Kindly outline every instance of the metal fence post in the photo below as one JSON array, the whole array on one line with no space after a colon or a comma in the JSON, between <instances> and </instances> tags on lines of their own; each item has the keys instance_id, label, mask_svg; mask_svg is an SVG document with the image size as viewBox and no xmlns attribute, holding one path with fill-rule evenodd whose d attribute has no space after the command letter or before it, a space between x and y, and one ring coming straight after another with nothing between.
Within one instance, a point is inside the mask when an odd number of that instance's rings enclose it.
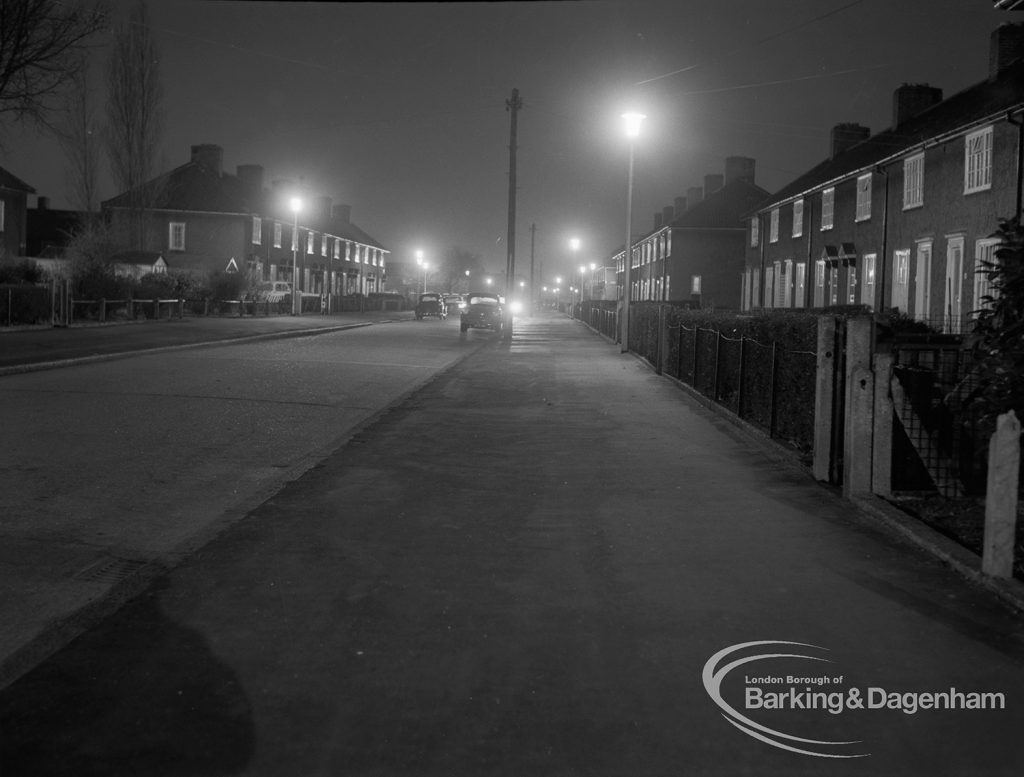
<instances>
[{"instance_id":1,"label":"metal fence post","mask_svg":"<svg viewBox=\"0 0 1024 777\"><path fill-rule=\"evenodd\" d=\"M715 364L712 391L712 399L717 402L719 398L720 353L721 349L722 336L720 330L716 330L716 336L715 359Z\"/></svg>"},{"instance_id":2,"label":"metal fence post","mask_svg":"<svg viewBox=\"0 0 1024 777\"><path fill-rule=\"evenodd\" d=\"M769 437L774 437L775 425L775 406L777 362L777 344L774 340L772 343L772 350L769 389L769 406L768 429Z\"/></svg>"},{"instance_id":3,"label":"metal fence post","mask_svg":"<svg viewBox=\"0 0 1024 777\"><path fill-rule=\"evenodd\" d=\"M744 368L745 344L745 338L741 333L739 348L739 361L737 383L737 416L742 419L743 417L743 390Z\"/></svg>"},{"instance_id":4,"label":"metal fence post","mask_svg":"<svg viewBox=\"0 0 1024 777\"><path fill-rule=\"evenodd\" d=\"M694 329L694 338L692 368L692 380L691 385L699 391L699 387L697 378L698 362L698 349L700 328L698 324Z\"/></svg>"}]
</instances>

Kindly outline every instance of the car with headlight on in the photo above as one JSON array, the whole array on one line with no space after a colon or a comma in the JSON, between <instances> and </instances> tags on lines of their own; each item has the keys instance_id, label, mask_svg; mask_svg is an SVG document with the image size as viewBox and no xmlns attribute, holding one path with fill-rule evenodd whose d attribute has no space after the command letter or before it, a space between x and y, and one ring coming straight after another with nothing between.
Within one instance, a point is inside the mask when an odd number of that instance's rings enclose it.
<instances>
[{"instance_id":1,"label":"car with headlight on","mask_svg":"<svg viewBox=\"0 0 1024 777\"><path fill-rule=\"evenodd\" d=\"M453 313L462 309L465 305L464 299L462 295L452 293L443 295L443 301L449 314Z\"/></svg>"},{"instance_id":2,"label":"car with headlight on","mask_svg":"<svg viewBox=\"0 0 1024 777\"><path fill-rule=\"evenodd\" d=\"M432 292L426 292L419 295L418 301L415 310L415 319L420 320L428 316L435 316L441 319L445 318L447 314L446 308L440 294Z\"/></svg>"},{"instance_id":3,"label":"car with headlight on","mask_svg":"<svg viewBox=\"0 0 1024 777\"><path fill-rule=\"evenodd\" d=\"M502 299L498 294L485 292L473 292L465 295L465 305L461 310L460 328L462 332L472 329L489 329L500 332L504 323L504 307Z\"/></svg>"}]
</instances>

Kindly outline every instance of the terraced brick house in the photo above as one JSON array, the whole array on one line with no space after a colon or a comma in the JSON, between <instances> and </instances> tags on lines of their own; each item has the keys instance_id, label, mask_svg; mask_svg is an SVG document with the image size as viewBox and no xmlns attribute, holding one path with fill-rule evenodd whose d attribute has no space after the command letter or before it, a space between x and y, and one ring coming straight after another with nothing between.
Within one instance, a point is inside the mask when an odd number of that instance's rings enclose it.
<instances>
[{"instance_id":1,"label":"terraced brick house","mask_svg":"<svg viewBox=\"0 0 1024 777\"><path fill-rule=\"evenodd\" d=\"M299 291L338 297L368 294L383 291L388 250L351 221L351 207L346 204L334 205L330 197L307 198L298 216L298 229L288 203L296 188L286 181L275 181L271 187L264 187L264 167L255 164L239 165L235 176L222 170L223 149L214 143L192 146L190 161L144 185L146 251L161 252L169 268L204 273L215 271L248 273L253 282L278 280L297 283ZM114 225L127 225L131 217L128 192L103 202L101 208Z\"/></svg>"},{"instance_id":2,"label":"terraced brick house","mask_svg":"<svg viewBox=\"0 0 1024 777\"><path fill-rule=\"evenodd\" d=\"M632 263L630 271L631 300L683 303L698 307L739 308L740 290L736 280L744 265L746 228L744 218L770 194L755 184L755 160L744 157L730 157L725 160L725 174L705 175L703 186L688 188L686 197L677 197L673 205L654 215L654 228L636 240L632 247ZM624 249L613 257L618 287L622 287L624 271Z\"/></svg>"},{"instance_id":3,"label":"terraced brick house","mask_svg":"<svg viewBox=\"0 0 1024 777\"><path fill-rule=\"evenodd\" d=\"M988 290L987 276L976 271L983 261L992 261L998 221L1021 213L1024 83L1024 24L1003 24L991 36L989 77L944 100L941 90L926 84L905 84L894 91L892 128L873 135L861 125L845 124L833 128L831 156L771 196L747 220L746 267L742 277L743 308L816 308L860 303L874 310L894 308L947 333L961 333Z\"/></svg>"}]
</instances>

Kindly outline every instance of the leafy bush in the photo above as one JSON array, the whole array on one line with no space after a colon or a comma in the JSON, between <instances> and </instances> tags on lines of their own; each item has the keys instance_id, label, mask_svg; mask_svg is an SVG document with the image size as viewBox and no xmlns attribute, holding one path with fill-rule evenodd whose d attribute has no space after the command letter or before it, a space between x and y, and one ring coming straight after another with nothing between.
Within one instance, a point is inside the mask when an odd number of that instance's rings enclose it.
<instances>
[{"instance_id":1,"label":"leafy bush","mask_svg":"<svg viewBox=\"0 0 1024 777\"><path fill-rule=\"evenodd\" d=\"M210 275L209 284L210 297L215 301L228 300L240 300L247 285L247 280L245 276L239 273L228 273L221 271L216 271Z\"/></svg>"},{"instance_id":2,"label":"leafy bush","mask_svg":"<svg viewBox=\"0 0 1024 777\"><path fill-rule=\"evenodd\" d=\"M991 428L997 416L1013 408L1019 417L1024 416L1024 228L1016 218L1001 221L998 233L1000 244L995 253L996 261L985 263L978 271L988 275L991 292L980 301L985 305L974 318L970 339L977 361L978 386L967 399L980 412L984 423Z\"/></svg>"}]
</instances>

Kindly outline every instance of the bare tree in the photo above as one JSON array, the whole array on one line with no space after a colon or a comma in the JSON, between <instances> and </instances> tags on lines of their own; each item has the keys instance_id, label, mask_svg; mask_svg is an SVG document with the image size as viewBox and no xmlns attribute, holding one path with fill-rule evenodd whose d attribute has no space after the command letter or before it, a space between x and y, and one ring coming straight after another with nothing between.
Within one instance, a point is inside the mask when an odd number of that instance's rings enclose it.
<instances>
[{"instance_id":1,"label":"bare tree","mask_svg":"<svg viewBox=\"0 0 1024 777\"><path fill-rule=\"evenodd\" d=\"M105 14L100 7L85 8L51 0L0 0L0 118L29 119L45 125L52 99L74 74L80 57L91 36L105 26Z\"/></svg>"},{"instance_id":2,"label":"bare tree","mask_svg":"<svg viewBox=\"0 0 1024 777\"><path fill-rule=\"evenodd\" d=\"M134 248L144 251L147 247L146 213L158 194L149 182L153 176L161 134L163 90L156 43L149 26L148 13L144 0L140 0L132 9L128 21L116 31L108 73L107 129L108 149L114 181L127 198L130 240Z\"/></svg>"},{"instance_id":3,"label":"bare tree","mask_svg":"<svg viewBox=\"0 0 1024 777\"><path fill-rule=\"evenodd\" d=\"M83 60L79 68L74 74L66 100L63 120L57 126L56 133L65 155L68 196L73 208L81 212L87 226L96 212L102 129L97 124L95 107L88 82L88 64Z\"/></svg>"}]
</instances>

